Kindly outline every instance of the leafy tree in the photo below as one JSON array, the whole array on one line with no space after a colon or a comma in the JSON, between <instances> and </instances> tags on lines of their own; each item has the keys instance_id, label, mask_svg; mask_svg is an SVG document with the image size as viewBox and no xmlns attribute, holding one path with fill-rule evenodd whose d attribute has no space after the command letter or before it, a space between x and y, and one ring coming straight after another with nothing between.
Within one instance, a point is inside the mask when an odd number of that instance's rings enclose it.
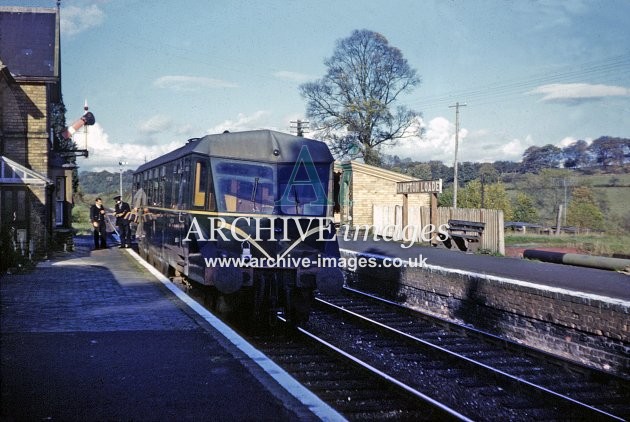
<instances>
[{"instance_id":1,"label":"leafy tree","mask_svg":"<svg viewBox=\"0 0 630 422\"><path fill-rule=\"evenodd\" d=\"M458 195L458 207L465 208L481 208L481 184L479 180L473 180L468 183L465 186Z\"/></svg>"},{"instance_id":2,"label":"leafy tree","mask_svg":"<svg viewBox=\"0 0 630 422\"><path fill-rule=\"evenodd\" d=\"M486 182L496 182L499 178L499 173L495 167L492 163L482 163L479 168L478 172L481 178L482 175Z\"/></svg>"},{"instance_id":3,"label":"leafy tree","mask_svg":"<svg viewBox=\"0 0 630 422\"><path fill-rule=\"evenodd\" d=\"M441 192L438 196L438 206L441 207L452 207L453 205L453 188L454 187L450 186L448 187L443 189L442 194ZM459 202L459 197L458 200Z\"/></svg>"},{"instance_id":4,"label":"leafy tree","mask_svg":"<svg viewBox=\"0 0 630 422\"><path fill-rule=\"evenodd\" d=\"M513 218L513 211L504 184L499 182L485 186L484 203L483 208L502 210L504 214L505 221L511 221Z\"/></svg>"},{"instance_id":5,"label":"leafy tree","mask_svg":"<svg viewBox=\"0 0 630 422\"><path fill-rule=\"evenodd\" d=\"M630 139L616 138L605 136L593 141L589 148L589 150L595 157L596 162L604 167L607 167L614 164L621 166L624 164L625 158L630 152Z\"/></svg>"},{"instance_id":6,"label":"leafy tree","mask_svg":"<svg viewBox=\"0 0 630 422\"><path fill-rule=\"evenodd\" d=\"M405 137L420 114L401 105L392 110L400 95L409 92L421 82L415 70L411 68L399 49L392 47L383 35L369 30L355 30L349 37L338 41L333 55L324 61L327 71L323 78L300 86L300 93L307 101L306 113L313 124L321 130L320 136L329 143L336 156L362 156L366 164L380 165L379 147Z\"/></svg>"},{"instance_id":7,"label":"leafy tree","mask_svg":"<svg viewBox=\"0 0 630 422\"><path fill-rule=\"evenodd\" d=\"M504 217L508 222L512 217L512 208L504 186L501 182L485 185L484 200L485 204L483 208L490 209L497 209L504 211ZM465 208L482 208L482 186L480 179L476 179L469 182L458 194L458 207ZM438 199L438 206L452 206L452 187L447 188Z\"/></svg>"},{"instance_id":8,"label":"leafy tree","mask_svg":"<svg viewBox=\"0 0 630 422\"><path fill-rule=\"evenodd\" d=\"M471 162L463 162L459 163L458 172L458 178L460 183L464 184L469 182L479 177L479 173L478 171L480 164Z\"/></svg>"},{"instance_id":9,"label":"leafy tree","mask_svg":"<svg viewBox=\"0 0 630 422\"><path fill-rule=\"evenodd\" d=\"M569 178L572 174L569 170L561 169L543 169L537 174L529 174L515 185L517 189L531 197L534 201L534 205L539 211L539 215L544 222L551 223L555 222L556 214L560 204L564 204L565 198L565 185L564 180Z\"/></svg>"},{"instance_id":10,"label":"leafy tree","mask_svg":"<svg viewBox=\"0 0 630 422\"><path fill-rule=\"evenodd\" d=\"M453 180L453 169L445 165L440 161L433 160L428 163L431 169L431 179L438 179L442 178L446 182L450 181L451 183Z\"/></svg>"},{"instance_id":11,"label":"leafy tree","mask_svg":"<svg viewBox=\"0 0 630 422\"><path fill-rule=\"evenodd\" d=\"M496 161L492 164L500 176L507 173L516 173L520 171L521 164L516 162L510 161Z\"/></svg>"},{"instance_id":12,"label":"leafy tree","mask_svg":"<svg viewBox=\"0 0 630 422\"><path fill-rule=\"evenodd\" d=\"M409 174L414 177L421 180L432 180L432 176L431 167L428 163L417 163L410 168Z\"/></svg>"},{"instance_id":13,"label":"leafy tree","mask_svg":"<svg viewBox=\"0 0 630 422\"><path fill-rule=\"evenodd\" d=\"M574 189L572 193L572 198L568 206L567 215L567 223L578 228L583 228L604 229L604 217L594 198L592 190L589 187L581 186Z\"/></svg>"},{"instance_id":14,"label":"leafy tree","mask_svg":"<svg viewBox=\"0 0 630 422\"><path fill-rule=\"evenodd\" d=\"M587 165L591 162L591 158L589 154L589 147L586 141L582 140L579 140L575 142L562 149L562 153L564 157L564 168L579 168Z\"/></svg>"},{"instance_id":15,"label":"leafy tree","mask_svg":"<svg viewBox=\"0 0 630 422\"><path fill-rule=\"evenodd\" d=\"M558 167L561 161L562 154L562 150L554 145L549 144L542 147L532 146L526 149L523 155L521 167L521 171L528 173L537 173L541 170L547 168L554 168Z\"/></svg>"},{"instance_id":16,"label":"leafy tree","mask_svg":"<svg viewBox=\"0 0 630 422\"><path fill-rule=\"evenodd\" d=\"M521 222L534 223L538 221L538 212L534 203L534 201L530 196L524 193L519 192L514 200L513 213L512 217L514 221Z\"/></svg>"}]
</instances>

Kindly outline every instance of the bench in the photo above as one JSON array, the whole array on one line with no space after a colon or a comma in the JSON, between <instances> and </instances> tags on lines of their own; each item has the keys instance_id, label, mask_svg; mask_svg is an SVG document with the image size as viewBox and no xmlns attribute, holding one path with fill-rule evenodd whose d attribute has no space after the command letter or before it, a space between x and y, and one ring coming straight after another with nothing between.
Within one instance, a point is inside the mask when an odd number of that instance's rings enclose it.
<instances>
[{"instance_id":1,"label":"bench","mask_svg":"<svg viewBox=\"0 0 630 422\"><path fill-rule=\"evenodd\" d=\"M444 241L444 245L449 249L455 246L462 251L470 251L474 252L478 250L480 246L484 229L485 229L485 223L460 220L448 220L448 231L449 237Z\"/></svg>"}]
</instances>

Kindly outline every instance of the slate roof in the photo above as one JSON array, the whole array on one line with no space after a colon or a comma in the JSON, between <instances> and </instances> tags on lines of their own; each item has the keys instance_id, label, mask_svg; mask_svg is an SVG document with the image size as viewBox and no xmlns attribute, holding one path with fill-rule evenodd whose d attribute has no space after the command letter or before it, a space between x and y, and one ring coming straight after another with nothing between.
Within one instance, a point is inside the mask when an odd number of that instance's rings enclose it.
<instances>
[{"instance_id":1,"label":"slate roof","mask_svg":"<svg viewBox=\"0 0 630 422\"><path fill-rule=\"evenodd\" d=\"M0 7L0 60L16 79L26 78L53 79L59 77L58 55L59 51L57 31L57 10L49 8L5 7Z\"/></svg>"}]
</instances>

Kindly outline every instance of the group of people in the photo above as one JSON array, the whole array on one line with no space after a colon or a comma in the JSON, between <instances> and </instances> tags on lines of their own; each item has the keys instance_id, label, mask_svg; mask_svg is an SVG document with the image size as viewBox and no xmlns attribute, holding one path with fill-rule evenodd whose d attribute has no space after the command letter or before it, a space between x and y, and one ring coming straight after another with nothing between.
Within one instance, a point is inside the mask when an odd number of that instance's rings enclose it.
<instances>
[{"instance_id":1,"label":"group of people","mask_svg":"<svg viewBox=\"0 0 630 422\"><path fill-rule=\"evenodd\" d=\"M95 249L107 249L106 215L106 211L103 205L101 197L95 199L95 204L90 207L90 218L93 228L93 236ZM120 244L119 248L131 248L131 233L130 222L127 217L131 210L129 204L122 201L121 195L113 198L116 203L114 213L116 220L116 224L119 228Z\"/></svg>"}]
</instances>

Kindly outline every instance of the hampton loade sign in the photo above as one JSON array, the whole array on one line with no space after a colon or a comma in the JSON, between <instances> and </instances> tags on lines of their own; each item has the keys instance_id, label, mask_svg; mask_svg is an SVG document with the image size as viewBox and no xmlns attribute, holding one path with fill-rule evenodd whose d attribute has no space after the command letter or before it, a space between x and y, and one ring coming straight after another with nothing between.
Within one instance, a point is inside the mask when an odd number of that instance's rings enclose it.
<instances>
[{"instance_id":1,"label":"hampton loade sign","mask_svg":"<svg viewBox=\"0 0 630 422\"><path fill-rule=\"evenodd\" d=\"M437 180L417 180L401 182L397 182L397 194L423 193L442 193L442 178Z\"/></svg>"}]
</instances>

